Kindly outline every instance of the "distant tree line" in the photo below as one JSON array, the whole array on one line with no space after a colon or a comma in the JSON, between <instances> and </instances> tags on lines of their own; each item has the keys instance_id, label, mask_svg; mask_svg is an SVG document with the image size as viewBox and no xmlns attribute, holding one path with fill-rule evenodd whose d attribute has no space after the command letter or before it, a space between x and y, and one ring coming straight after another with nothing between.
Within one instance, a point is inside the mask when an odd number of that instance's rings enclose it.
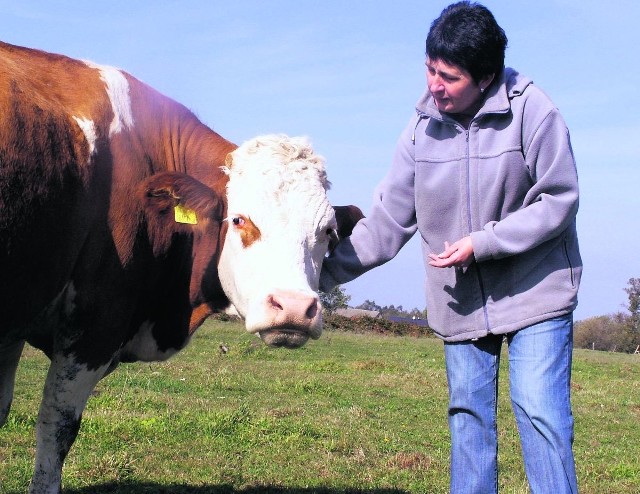
<instances>
[{"instance_id":1,"label":"distant tree line","mask_svg":"<svg viewBox=\"0 0 640 494\"><path fill-rule=\"evenodd\" d=\"M407 318L412 318L427 319L427 310L420 310L416 308L409 310L405 310L402 305L396 306L392 305L384 306L377 305L374 301L368 300L354 308L375 311L379 312L381 316L391 316Z\"/></svg>"},{"instance_id":2,"label":"distant tree line","mask_svg":"<svg viewBox=\"0 0 640 494\"><path fill-rule=\"evenodd\" d=\"M576 322L574 330L574 347L604 351L630 353L640 352L640 278L631 278L624 289L628 296L627 313L621 312L613 314L594 317ZM400 305L381 306L370 300L366 301L354 308L376 311L383 317L393 316L400 317L427 319L427 310L412 309L407 311ZM347 308L351 297L347 295L341 286L337 286L329 293L320 293L321 300L326 311L331 314L340 308Z\"/></svg>"},{"instance_id":3,"label":"distant tree line","mask_svg":"<svg viewBox=\"0 0 640 494\"><path fill-rule=\"evenodd\" d=\"M427 315L427 310L420 310L416 308L409 310L405 310L402 305L397 306L391 305L385 306L381 306L372 301L367 299L365 302L353 308L379 312L380 316L392 316L408 318L415 318L426 319ZM324 310L330 313L334 312L338 309L347 308L351 298L339 284L329 292L320 292L320 297Z\"/></svg>"},{"instance_id":4,"label":"distant tree line","mask_svg":"<svg viewBox=\"0 0 640 494\"><path fill-rule=\"evenodd\" d=\"M614 314L594 317L577 322L574 331L574 347L605 351L631 353L640 352L640 278L630 278L625 289L628 297L627 313L619 312Z\"/></svg>"}]
</instances>

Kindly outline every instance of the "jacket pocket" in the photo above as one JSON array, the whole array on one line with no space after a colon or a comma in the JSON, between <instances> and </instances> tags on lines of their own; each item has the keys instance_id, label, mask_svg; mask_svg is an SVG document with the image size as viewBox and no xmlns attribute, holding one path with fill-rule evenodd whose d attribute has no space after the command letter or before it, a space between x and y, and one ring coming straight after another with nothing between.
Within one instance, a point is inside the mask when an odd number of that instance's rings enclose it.
<instances>
[{"instance_id":1,"label":"jacket pocket","mask_svg":"<svg viewBox=\"0 0 640 494\"><path fill-rule=\"evenodd\" d=\"M575 279L574 266L573 266L569 252L568 240L565 238L563 241L563 250L569 271L571 284L572 287L575 287Z\"/></svg>"}]
</instances>

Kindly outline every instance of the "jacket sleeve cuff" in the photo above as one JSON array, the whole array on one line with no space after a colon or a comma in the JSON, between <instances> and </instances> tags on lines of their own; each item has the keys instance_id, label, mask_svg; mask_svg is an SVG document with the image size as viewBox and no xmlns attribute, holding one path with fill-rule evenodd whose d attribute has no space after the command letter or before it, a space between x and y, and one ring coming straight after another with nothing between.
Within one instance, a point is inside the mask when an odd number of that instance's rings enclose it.
<instances>
[{"instance_id":1,"label":"jacket sleeve cuff","mask_svg":"<svg viewBox=\"0 0 640 494\"><path fill-rule=\"evenodd\" d=\"M493 258L490 246L490 241L489 236L486 231L479 231L477 232L472 232L470 235L473 247L474 255L476 262L481 262L489 260Z\"/></svg>"}]
</instances>

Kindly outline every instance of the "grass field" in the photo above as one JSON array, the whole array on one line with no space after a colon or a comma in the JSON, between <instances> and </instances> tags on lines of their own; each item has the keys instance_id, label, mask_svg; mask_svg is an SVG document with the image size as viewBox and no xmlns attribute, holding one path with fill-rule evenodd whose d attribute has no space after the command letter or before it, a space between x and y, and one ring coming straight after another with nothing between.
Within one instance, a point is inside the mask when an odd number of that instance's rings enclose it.
<instances>
[{"instance_id":1,"label":"grass field","mask_svg":"<svg viewBox=\"0 0 640 494\"><path fill-rule=\"evenodd\" d=\"M207 321L188 348L166 363L123 365L100 383L85 412L80 434L66 462L63 483L66 494L144 493L189 494L277 493L282 494L396 494L448 493L448 431L446 421L447 394L441 342L435 339L326 332L321 339L295 351L267 348L235 322ZM640 356L575 351L572 389L576 427L575 451L582 494L640 493ZM0 493L25 493L31 475L35 440L34 425L48 361L40 352L27 348L18 372L14 405L7 424L0 431ZM500 465L500 493L527 493L528 489L523 471L518 438L508 398L508 376L503 358L499 407ZM230 349L226 355L218 349L222 342Z\"/></svg>"}]
</instances>

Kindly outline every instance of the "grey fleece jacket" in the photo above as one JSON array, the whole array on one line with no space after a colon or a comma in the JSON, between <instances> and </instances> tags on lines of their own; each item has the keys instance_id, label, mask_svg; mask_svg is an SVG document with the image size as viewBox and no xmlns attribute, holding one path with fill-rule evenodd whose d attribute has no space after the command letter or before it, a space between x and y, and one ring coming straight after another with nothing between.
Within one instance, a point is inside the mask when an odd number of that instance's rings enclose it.
<instances>
[{"instance_id":1,"label":"grey fleece jacket","mask_svg":"<svg viewBox=\"0 0 640 494\"><path fill-rule=\"evenodd\" d=\"M512 332L538 322L569 313L575 309L582 267L578 244L575 219L578 208L578 179L567 127L558 110L546 95L529 80L507 67L488 90L483 106L466 129L447 115L438 111L428 91L417 103L416 112L399 139L391 168L376 190L368 217L358 223L350 237L343 240L323 263L320 286L323 291L348 281L393 258L416 231L420 232L426 273L426 302L429 324L442 339L453 342ZM452 243L468 235L472 238L475 260L467 269L437 268L428 265L428 254L443 252L445 240Z\"/></svg>"}]
</instances>

